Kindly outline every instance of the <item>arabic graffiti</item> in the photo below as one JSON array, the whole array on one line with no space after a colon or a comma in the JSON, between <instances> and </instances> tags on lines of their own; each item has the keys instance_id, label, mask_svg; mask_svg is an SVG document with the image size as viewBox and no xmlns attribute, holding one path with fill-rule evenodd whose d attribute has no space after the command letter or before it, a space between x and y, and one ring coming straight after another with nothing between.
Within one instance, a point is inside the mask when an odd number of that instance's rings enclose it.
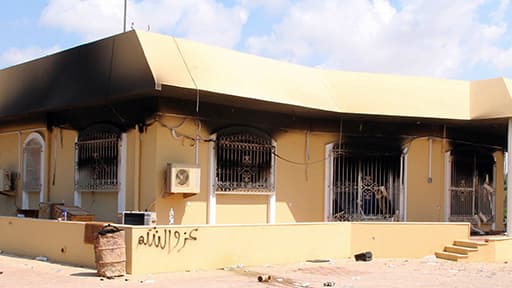
<instances>
[{"instance_id":1,"label":"arabic graffiti","mask_svg":"<svg viewBox=\"0 0 512 288\"><path fill-rule=\"evenodd\" d=\"M162 229L152 228L148 230L147 229L146 233L138 237L138 241L137 246L142 246L158 248L162 250L167 250L167 253L170 253L174 251L179 252L186 246L188 241L196 241L198 237L194 234L200 230L197 228L193 228L187 232L183 232L179 230L167 229Z\"/></svg>"}]
</instances>

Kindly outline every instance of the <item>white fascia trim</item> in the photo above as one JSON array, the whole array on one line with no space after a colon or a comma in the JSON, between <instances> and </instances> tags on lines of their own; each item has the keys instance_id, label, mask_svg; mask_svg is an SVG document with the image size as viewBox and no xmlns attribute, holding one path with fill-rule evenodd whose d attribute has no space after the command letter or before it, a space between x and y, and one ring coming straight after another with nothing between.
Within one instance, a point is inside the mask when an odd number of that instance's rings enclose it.
<instances>
[{"instance_id":1,"label":"white fascia trim","mask_svg":"<svg viewBox=\"0 0 512 288\"><path fill-rule=\"evenodd\" d=\"M333 178L332 167L332 163L331 152L335 144L336 143L330 143L325 146L325 156L324 189L324 221L329 221L332 214L332 200L331 185Z\"/></svg>"},{"instance_id":2,"label":"white fascia trim","mask_svg":"<svg viewBox=\"0 0 512 288\"><path fill-rule=\"evenodd\" d=\"M78 152L76 148L75 149L75 155L74 162L75 160L74 167L74 193L73 202L75 206L81 207L81 192L77 191L76 188L78 181L78 168L76 164L77 162L78 156ZM75 144L77 143L78 139L78 133L75 138Z\"/></svg>"},{"instance_id":3,"label":"white fascia trim","mask_svg":"<svg viewBox=\"0 0 512 288\"><path fill-rule=\"evenodd\" d=\"M451 213L451 195L450 191L451 181L451 173L452 167L451 156L451 152L449 151L444 153L444 208L444 220L445 222L449 222L449 218Z\"/></svg>"},{"instance_id":4,"label":"white fascia trim","mask_svg":"<svg viewBox=\"0 0 512 288\"><path fill-rule=\"evenodd\" d=\"M215 182L215 176L216 164L215 149L214 145L215 141L211 141L209 144L209 174L208 193L207 216L207 224L216 224L216 205ZM216 133L210 138L214 140L216 139Z\"/></svg>"}]
</instances>

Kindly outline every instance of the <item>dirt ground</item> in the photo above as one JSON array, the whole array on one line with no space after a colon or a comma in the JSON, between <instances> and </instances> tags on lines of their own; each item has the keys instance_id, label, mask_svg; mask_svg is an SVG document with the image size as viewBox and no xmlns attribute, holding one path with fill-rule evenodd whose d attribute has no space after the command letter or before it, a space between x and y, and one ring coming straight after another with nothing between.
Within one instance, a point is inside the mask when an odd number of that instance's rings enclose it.
<instances>
[{"instance_id":1,"label":"dirt ground","mask_svg":"<svg viewBox=\"0 0 512 288\"><path fill-rule=\"evenodd\" d=\"M93 287L265 287L412 287L512 287L512 263L466 263L438 260L431 256L420 259L377 259L370 262L356 262L350 259L343 259L322 263L305 262L286 265L245 266L241 265L214 270L140 275L129 275L112 279L97 277L94 269L69 266L26 258L17 257L3 253L0 257L0 287L36 287L40 288ZM257 282L258 275L269 274L273 279L269 282Z\"/></svg>"}]
</instances>

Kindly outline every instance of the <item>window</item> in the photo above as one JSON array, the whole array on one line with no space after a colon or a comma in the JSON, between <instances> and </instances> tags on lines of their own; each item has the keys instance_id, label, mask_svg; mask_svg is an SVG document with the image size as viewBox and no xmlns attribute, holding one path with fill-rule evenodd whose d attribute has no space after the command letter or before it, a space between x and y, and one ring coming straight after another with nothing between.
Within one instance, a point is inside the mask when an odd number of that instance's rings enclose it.
<instances>
[{"instance_id":1,"label":"window","mask_svg":"<svg viewBox=\"0 0 512 288\"><path fill-rule=\"evenodd\" d=\"M400 159L401 153L399 146L393 147L383 147L375 148L371 140L349 144L334 144L330 152L330 172L331 182L329 186L332 200L331 217L340 221L359 221L393 219L398 217L400 191L401 187L401 178Z\"/></svg>"},{"instance_id":2,"label":"window","mask_svg":"<svg viewBox=\"0 0 512 288\"><path fill-rule=\"evenodd\" d=\"M22 209L29 209L29 194L34 192L39 193L39 201L44 203L44 195L45 191L44 182L44 141L42 136L39 133L35 132L29 135L26 139L23 146L23 160L22 183L22 201L21 205Z\"/></svg>"},{"instance_id":3,"label":"window","mask_svg":"<svg viewBox=\"0 0 512 288\"><path fill-rule=\"evenodd\" d=\"M451 159L450 188L449 186L450 198L450 221L473 221L475 214L492 224L495 217L495 178L496 170L495 161L491 151L487 151L483 149L477 149L473 147L465 147L461 145L450 152Z\"/></svg>"},{"instance_id":4,"label":"window","mask_svg":"<svg viewBox=\"0 0 512 288\"><path fill-rule=\"evenodd\" d=\"M260 193L266 194L274 192L274 146L271 138L267 135L253 129L245 128L234 128L223 130L217 136L215 157L216 155L216 181L215 185L217 193Z\"/></svg>"},{"instance_id":5,"label":"window","mask_svg":"<svg viewBox=\"0 0 512 288\"><path fill-rule=\"evenodd\" d=\"M26 142L23 149L24 157L23 185L23 190L29 192L40 191L42 187L42 176L41 174L42 170L43 144L42 140L39 135L39 137L33 137Z\"/></svg>"},{"instance_id":6,"label":"window","mask_svg":"<svg viewBox=\"0 0 512 288\"><path fill-rule=\"evenodd\" d=\"M90 127L80 132L75 148L76 158L76 168L75 185L77 191L118 191L118 180L119 152L120 131L114 126L102 124L98 124Z\"/></svg>"}]
</instances>

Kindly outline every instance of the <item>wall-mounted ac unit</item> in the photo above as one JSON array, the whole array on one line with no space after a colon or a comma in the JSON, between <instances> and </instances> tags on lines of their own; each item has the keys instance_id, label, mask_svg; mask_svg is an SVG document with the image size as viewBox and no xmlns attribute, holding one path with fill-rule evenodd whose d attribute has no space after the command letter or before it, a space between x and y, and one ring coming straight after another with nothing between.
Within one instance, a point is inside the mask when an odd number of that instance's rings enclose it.
<instances>
[{"instance_id":1,"label":"wall-mounted ac unit","mask_svg":"<svg viewBox=\"0 0 512 288\"><path fill-rule=\"evenodd\" d=\"M200 193L200 168L195 165L181 164L172 163L167 165L166 180L166 193Z\"/></svg>"},{"instance_id":2,"label":"wall-mounted ac unit","mask_svg":"<svg viewBox=\"0 0 512 288\"><path fill-rule=\"evenodd\" d=\"M1 192L10 191L11 189L11 174L9 170L4 169L0 169L0 190Z\"/></svg>"},{"instance_id":3,"label":"wall-mounted ac unit","mask_svg":"<svg viewBox=\"0 0 512 288\"><path fill-rule=\"evenodd\" d=\"M157 220L156 216L156 212L152 212L130 211L123 211L122 218L122 224L129 225L156 225Z\"/></svg>"}]
</instances>

